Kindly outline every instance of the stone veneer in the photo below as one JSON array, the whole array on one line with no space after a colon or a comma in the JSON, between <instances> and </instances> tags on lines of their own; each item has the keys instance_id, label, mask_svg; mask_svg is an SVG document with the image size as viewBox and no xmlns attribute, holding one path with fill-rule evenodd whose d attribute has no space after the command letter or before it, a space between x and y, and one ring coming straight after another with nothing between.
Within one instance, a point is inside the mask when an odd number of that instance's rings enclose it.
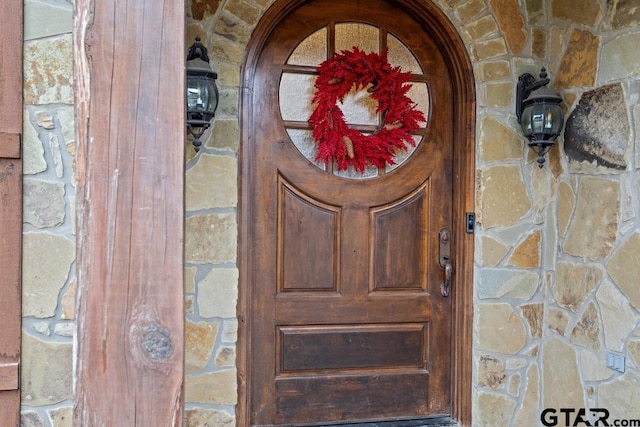
<instances>
[{"instance_id":1,"label":"stone veneer","mask_svg":"<svg viewBox=\"0 0 640 427\"><path fill-rule=\"evenodd\" d=\"M640 36L640 15L637 1L621 0L570 0L435 0L463 37L474 67L477 91L477 215L474 322L474 426L536 426L545 407L606 407L614 418L640 418L640 293L637 280L640 276L640 151L635 133L640 129L640 57L636 54ZM23 424L27 426L70 426L72 337L74 313L74 201L72 88L69 80L71 59L71 0L25 0L25 196L23 400ZM235 424L237 318L237 185L239 136L238 111L240 72L250 33L273 0L192 0L187 6L187 44L200 34L217 64L221 97L218 113L200 155L187 146L186 327L186 426L231 426ZM537 74L542 65L548 66L553 85L562 92L568 122L564 133L540 170L521 136L513 109L515 83L522 72ZM625 375L605 367L609 351L627 357Z\"/></svg>"},{"instance_id":2,"label":"stone veneer","mask_svg":"<svg viewBox=\"0 0 640 427\"><path fill-rule=\"evenodd\" d=\"M24 39L24 119L23 128L24 175L23 190L24 194L23 283L23 327L21 368L22 426L72 427L72 385L73 333L75 313L75 181L74 158L75 154L72 67L72 1L25 0Z\"/></svg>"}]
</instances>

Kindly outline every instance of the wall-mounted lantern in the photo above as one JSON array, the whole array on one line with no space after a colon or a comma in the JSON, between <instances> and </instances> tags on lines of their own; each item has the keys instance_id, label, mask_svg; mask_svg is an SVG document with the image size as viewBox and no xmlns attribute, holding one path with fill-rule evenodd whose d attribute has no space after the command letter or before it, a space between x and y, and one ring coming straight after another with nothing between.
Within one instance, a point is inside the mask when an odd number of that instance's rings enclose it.
<instances>
[{"instance_id":1,"label":"wall-mounted lantern","mask_svg":"<svg viewBox=\"0 0 640 427\"><path fill-rule=\"evenodd\" d=\"M186 96L187 108L187 129L194 139L193 144L195 151L198 152L202 143L199 139L205 131L210 127L210 123L214 116L218 105L219 95L218 89L216 83L217 73L213 71L209 63L208 52L198 35L190 48L186 60L186 75L187 81L186 88L187 92Z\"/></svg>"},{"instance_id":2,"label":"wall-mounted lantern","mask_svg":"<svg viewBox=\"0 0 640 427\"><path fill-rule=\"evenodd\" d=\"M516 114L525 136L529 140L528 144L538 155L537 162L541 169L545 161L545 155L554 144L564 125L564 120L562 110L560 106L562 99L558 93L548 88L547 84L551 81L547 77L546 69L542 68L539 81L530 74L526 73L519 77L517 88Z\"/></svg>"}]
</instances>

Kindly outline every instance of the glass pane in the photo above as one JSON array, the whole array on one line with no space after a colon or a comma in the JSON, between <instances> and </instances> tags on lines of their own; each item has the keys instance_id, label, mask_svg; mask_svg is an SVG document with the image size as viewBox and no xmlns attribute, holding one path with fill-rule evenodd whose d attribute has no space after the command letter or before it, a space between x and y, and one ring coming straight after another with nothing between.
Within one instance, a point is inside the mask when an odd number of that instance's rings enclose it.
<instances>
[{"instance_id":1,"label":"glass pane","mask_svg":"<svg viewBox=\"0 0 640 427\"><path fill-rule=\"evenodd\" d=\"M541 134L550 135L559 133L561 129L563 117L562 111L560 105L551 105L539 103L535 103L524 108L522 115L522 127L526 137L532 134Z\"/></svg>"},{"instance_id":2,"label":"glass pane","mask_svg":"<svg viewBox=\"0 0 640 427\"><path fill-rule=\"evenodd\" d=\"M417 74L423 74L423 71L418 62L410 50L400 41L393 35L389 34L387 39L388 53L388 57L389 63L393 66L400 66L403 72L409 72Z\"/></svg>"},{"instance_id":3,"label":"glass pane","mask_svg":"<svg viewBox=\"0 0 640 427\"><path fill-rule=\"evenodd\" d=\"M415 142L415 146L408 145L407 150L402 150L397 152L394 158L395 165L387 165L386 172L390 172L394 170L403 164L413 153L421 142L423 137L419 135L414 135L413 138Z\"/></svg>"},{"instance_id":4,"label":"glass pane","mask_svg":"<svg viewBox=\"0 0 640 427\"><path fill-rule=\"evenodd\" d=\"M312 107L311 103L315 90L314 86L316 77L311 75L288 73L283 73L280 84L279 91L279 101L282 120L307 122L312 112Z\"/></svg>"},{"instance_id":5,"label":"glass pane","mask_svg":"<svg viewBox=\"0 0 640 427\"><path fill-rule=\"evenodd\" d=\"M550 107L550 113L549 111L550 116L549 120L553 122L553 125L551 129L552 133L558 134L561 132L564 120L562 109L558 104L554 106Z\"/></svg>"},{"instance_id":6,"label":"glass pane","mask_svg":"<svg viewBox=\"0 0 640 427\"><path fill-rule=\"evenodd\" d=\"M374 52L379 53L379 28L370 25L358 23L342 23L335 26L335 46L336 52L340 52L343 50L351 50L355 46L366 52Z\"/></svg>"},{"instance_id":7,"label":"glass pane","mask_svg":"<svg viewBox=\"0 0 640 427\"><path fill-rule=\"evenodd\" d=\"M299 44L289 58L287 62L288 64L309 66L317 66L326 59L327 45L327 29L323 28L310 35Z\"/></svg>"},{"instance_id":8,"label":"glass pane","mask_svg":"<svg viewBox=\"0 0 640 427\"><path fill-rule=\"evenodd\" d=\"M339 177L351 179L363 179L374 178L378 176L378 170L376 167L372 166L365 168L364 172L361 173L357 171L352 167L350 167L346 170L338 170L336 165L334 168L334 175Z\"/></svg>"},{"instance_id":9,"label":"glass pane","mask_svg":"<svg viewBox=\"0 0 640 427\"><path fill-rule=\"evenodd\" d=\"M370 95L365 88L356 92L355 87L344 97L344 103L338 105L343 113L347 124L355 124L374 125L378 124L376 110L378 103Z\"/></svg>"},{"instance_id":10,"label":"glass pane","mask_svg":"<svg viewBox=\"0 0 640 427\"><path fill-rule=\"evenodd\" d=\"M192 77L187 79L187 109L191 112L212 112L213 108L217 102L215 96L214 83L213 82L201 77Z\"/></svg>"},{"instance_id":11,"label":"glass pane","mask_svg":"<svg viewBox=\"0 0 640 427\"><path fill-rule=\"evenodd\" d=\"M311 131L307 130L303 130L287 129L290 138L302 155L320 169L325 170L324 162L315 160L317 152L316 143L312 136Z\"/></svg>"},{"instance_id":12,"label":"glass pane","mask_svg":"<svg viewBox=\"0 0 640 427\"><path fill-rule=\"evenodd\" d=\"M429 117L429 113L430 103L428 87L426 83L420 83L412 82L412 87L407 94L410 99L416 104L416 108L423 113L428 122ZM426 128L428 126L423 123L421 126Z\"/></svg>"}]
</instances>

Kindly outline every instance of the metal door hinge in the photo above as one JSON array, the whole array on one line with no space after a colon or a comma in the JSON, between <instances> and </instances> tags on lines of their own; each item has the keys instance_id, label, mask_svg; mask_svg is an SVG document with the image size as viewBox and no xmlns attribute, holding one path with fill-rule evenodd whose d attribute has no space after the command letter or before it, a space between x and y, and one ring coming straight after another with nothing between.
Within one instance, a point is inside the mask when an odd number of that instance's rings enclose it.
<instances>
[{"instance_id":1,"label":"metal door hinge","mask_svg":"<svg viewBox=\"0 0 640 427\"><path fill-rule=\"evenodd\" d=\"M0 132L0 158L17 159L21 159L21 134L13 133L6 133Z\"/></svg>"},{"instance_id":2,"label":"metal door hinge","mask_svg":"<svg viewBox=\"0 0 640 427\"><path fill-rule=\"evenodd\" d=\"M19 362L5 362L0 364L0 391L19 390Z\"/></svg>"}]
</instances>

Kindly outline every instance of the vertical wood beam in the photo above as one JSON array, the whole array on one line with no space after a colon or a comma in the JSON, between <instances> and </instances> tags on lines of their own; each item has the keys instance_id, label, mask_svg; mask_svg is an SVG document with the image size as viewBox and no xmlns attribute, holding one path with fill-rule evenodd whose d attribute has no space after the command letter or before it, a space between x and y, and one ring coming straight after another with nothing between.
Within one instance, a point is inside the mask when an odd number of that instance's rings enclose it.
<instances>
[{"instance_id":1,"label":"vertical wood beam","mask_svg":"<svg viewBox=\"0 0 640 427\"><path fill-rule=\"evenodd\" d=\"M19 367L21 343L21 253L22 231L22 162L21 158L22 102L23 0L1 0L0 5L0 16L3 22L0 28L0 264L2 271L0 275L0 419L4 426L19 426L20 401L19 378Z\"/></svg>"},{"instance_id":2,"label":"vertical wood beam","mask_svg":"<svg viewBox=\"0 0 640 427\"><path fill-rule=\"evenodd\" d=\"M77 154L78 178L78 280L77 357L75 369L74 425L93 426L182 426L183 354L184 347L183 278L185 91L184 0L75 0L74 71L78 150Z\"/></svg>"}]
</instances>

